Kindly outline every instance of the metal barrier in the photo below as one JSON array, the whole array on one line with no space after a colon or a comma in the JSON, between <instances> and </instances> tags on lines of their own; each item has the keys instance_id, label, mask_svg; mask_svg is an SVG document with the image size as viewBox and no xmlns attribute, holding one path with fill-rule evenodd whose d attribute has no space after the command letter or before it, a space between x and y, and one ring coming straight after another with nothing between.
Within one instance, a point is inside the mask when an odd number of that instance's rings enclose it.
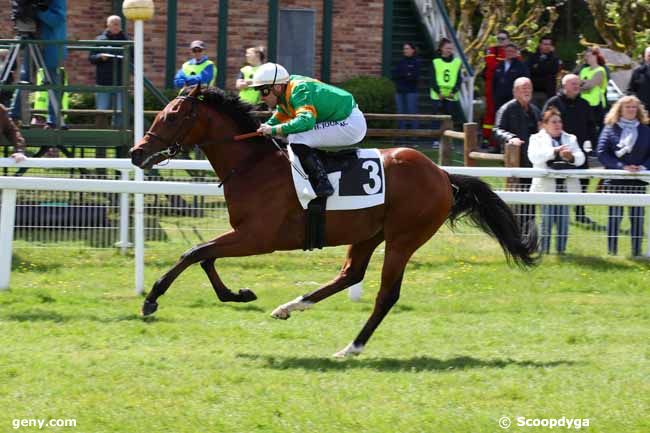
<instances>
[{"instance_id":1,"label":"metal barrier","mask_svg":"<svg viewBox=\"0 0 650 433\"><path fill-rule=\"evenodd\" d=\"M129 237L131 227L128 220L133 217L135 230L134 234L136 250L144 251L145 232L144 211L132 213L129 194L172 195L182 195L206 197L221 197L223 192L212 178L206 179L206 183L186 182L140 181L130 180L134 168L128 159L29 159L19 164L9 158L0 159L0 168L30 167L43 169L96 168L118 170L121 180L105 180L38 178L0 176L0 188L2 192L2 206L0 210L0 289L8 289L11 266L12 247L15 227L17 191L58 191L119 194L119 204L114 204L119 214L119 241L115 244L124 251L131 245ZM625 206L650 206L650 195L589 193L585 194L557 193L540 193L497 191L508 204L547 204ZM650 180L650 172L630 173L620 170L573 170L553 171L524 168L452 167L441 167L451 173L491 177L550 177L633 178ZM208 161L178 160L157 168L171 170L211 170ZM136 293L144 291L143 254L136 254L136 270L135 283ZM218 207L220 212L226 212L222 202Z\"/></svg>"}]
</instances>

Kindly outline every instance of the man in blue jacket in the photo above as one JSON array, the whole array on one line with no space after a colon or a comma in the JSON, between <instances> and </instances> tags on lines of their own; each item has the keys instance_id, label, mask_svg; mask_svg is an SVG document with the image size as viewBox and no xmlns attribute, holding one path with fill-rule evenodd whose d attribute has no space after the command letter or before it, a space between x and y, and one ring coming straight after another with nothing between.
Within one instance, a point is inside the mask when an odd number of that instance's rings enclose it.
<instances>
[{"instance_id":1,"label":"man in blue jacket","mask_svg":"<svg viewBox=\"0 0 650 433\"><path fill-rule=\"evenodd\" d=\"M525 63L518 59L519 54L517 46L513 44L509 44L504 49L505 55L505 59L499 63L496 70L492 81L493 91L493 97L495 105L495 110L498 111L500 107L513 98L513 87L515 80L521 77L530 77L529 70Z\"/></svg>"},{"instance_id":2,"label":"man in blue jacket","mask_svg":"<svg viewBox=\"0 0 650 433\"><path fill-rule=\"evenodd\" d=\"M196 40L189 45L192 53L192 58L183 64L177 73L174 80L174 86L177 88L182 88L186 86L192 86L200 83L203 86L215 86L217 74L217 69L213 62L207 59L209 58L204 54L205 46L204 41Z\"/></svg>"}]
</instances>

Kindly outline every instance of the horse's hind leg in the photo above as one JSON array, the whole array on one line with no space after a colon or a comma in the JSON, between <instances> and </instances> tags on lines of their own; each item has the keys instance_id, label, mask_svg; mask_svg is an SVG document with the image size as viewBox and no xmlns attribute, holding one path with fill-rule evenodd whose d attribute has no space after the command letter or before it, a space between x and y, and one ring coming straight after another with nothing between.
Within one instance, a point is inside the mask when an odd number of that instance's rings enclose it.
<instances>
[{"instance_id":1,"label":"horse's hind leg","mask_svg":"<svg viewBox=\"0 0 650 433\"><path fill-rule=\"evenodd\" d=\"M350 246L348 250L345 262L338 276L328 283L316 290L301 296L289 302L278 307L271 313L272 317L279 319L289 319L291 311L301 311L311 307L312 305L349 287L362 281L372 255L377 246L383 241L383 231L371 238Z\"/></svg>"},{"instance_id":2,"label":"horse's hind leg","mask_svg":"<svg viewBox=\"0 0 650 433\"><path fill-rule=\"evenodd\" d=\"M387 241L384 261L381 278L381 285L375 301L374 309L366 323L354 341L340 351L334 354L335 357L343 357L355 355L361 353L365 345L384 318L399 299L404 272L411 255L434 234L438 227L434 227L432 230L421 233L414 233L410 236L402 236L393 241Z\"/></svg>"}]
</instances>

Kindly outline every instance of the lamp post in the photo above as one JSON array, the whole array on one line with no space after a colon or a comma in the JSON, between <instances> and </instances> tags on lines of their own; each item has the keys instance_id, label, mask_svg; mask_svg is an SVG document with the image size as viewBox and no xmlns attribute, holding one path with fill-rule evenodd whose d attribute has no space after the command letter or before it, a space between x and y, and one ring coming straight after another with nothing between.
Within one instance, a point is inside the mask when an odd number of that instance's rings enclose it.
<instances>
[{"instance_id":1,"label":"lamp post","mask_svg":"<svg viewBox=\"0 0 650 433\"><path fill-rule=\"evenodd\" d=\"M143 89L144 85L143 76L143 21L151 19L154 13L154 4L152 0L125 0L122 7L124 16L128 19L134 21L134 139L135 144L144 136ZM135 246L135 288L136 294L142 294L144 290L144 194L135 194L134 204ZM144 178L142 169L136 168L135 173L135 180L141 182Z\"/></svg>"}]
</instances>

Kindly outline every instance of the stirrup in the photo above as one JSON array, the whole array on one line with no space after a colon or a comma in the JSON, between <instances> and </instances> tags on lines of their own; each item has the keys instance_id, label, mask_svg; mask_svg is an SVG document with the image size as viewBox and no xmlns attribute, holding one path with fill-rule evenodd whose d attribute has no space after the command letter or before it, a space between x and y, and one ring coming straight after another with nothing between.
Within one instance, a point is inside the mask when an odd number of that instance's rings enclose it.
<instances>
[{"instance_id":1,"label":"stirrup","mask_svg":"<svg viewBox=\"0 0 650 433\"><path fill-rule=\"evenodd\" d=\"M325 178L317 181L313 188L315 193L317 197L328 197L333 195L334 191L333 187L327 178Z\"/></svg>"}]
</instances>

